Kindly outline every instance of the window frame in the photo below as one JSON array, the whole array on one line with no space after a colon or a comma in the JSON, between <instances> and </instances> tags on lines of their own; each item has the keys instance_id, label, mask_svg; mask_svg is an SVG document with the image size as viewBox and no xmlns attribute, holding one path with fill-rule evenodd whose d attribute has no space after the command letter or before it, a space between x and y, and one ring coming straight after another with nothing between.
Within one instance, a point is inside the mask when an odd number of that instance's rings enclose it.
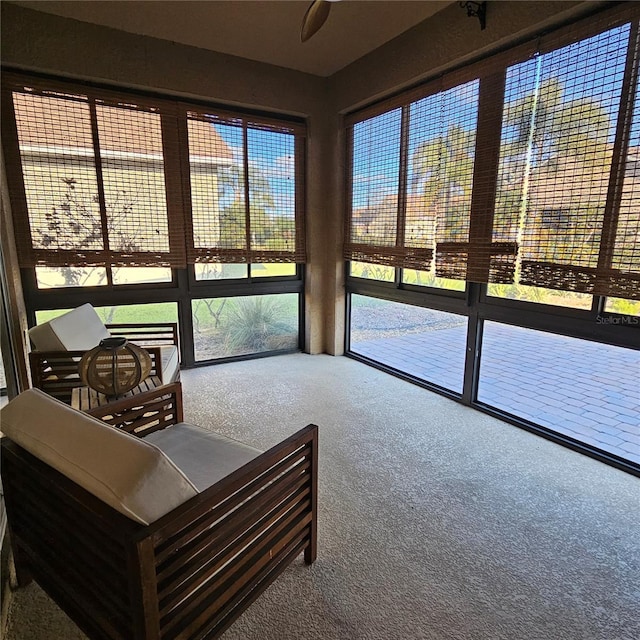
<instances>
[{"instance_id":1,"label":"window frame","mask_svg":"<svg viewBox=\"0 0 640 640\"><path fill-rule=\"evenodd\" d=\"M284 276L250 276L250 264L245 262L248 278L228 280L197 280L193 263L171 267L171 282L115 284L113 280L110 264L100 265L107 270L107 281L104 285L38 288L35 266L19 267L29 327L36 325L35 313L39 311L77 307L89 301L96 307L154 303L176 303L178 311L178 326L180 334L181 366L187 368L232 360L244 360L282 352L259 353L205 361L195 361L191 301L200 298L292 293L298 295L298 347L303 350L305 318L304 314L305 264L297 262L295 274ZM173 97L149 92L141 92L99 83L60 79L49 74L29 73L3 66L3 70L27 83L31 81L68 91L70 86L97 96L116 96L122 100L169 104L180 104L182 109L195 108L222 114L226 117L241 117L254 124L265 123L274 128L281 127L296 131L296 185L295 196L296 216L302 216L302 231L304 227L306 175L305 171L306 139L306 123L297 116L276 115L252 110L231 110L226 106L200 100L180 101ZM176 186L184 174L184 154L180 170L171 172L165 168L165 173L168 207L185 207L184 191ZM6 163L12 204L24 196L20 191L22 176L20 164ZM15 123L6 118L9 127L3 127L2 141L4 150L13 145L14 154L19 153ZM187 144L178 129L172 131L167 124L168 116L163 122L162 132L174 152L180 144ZM2 93L4 102L12 95L11 88L5 86Z\"/></svg>"},{"instance_id":2,"label":"window frame","mask_svg":"<svg viewBox=\"0 0 640 640\"><path fill-rule=\"evenodd\" d=\"M634 322L620 322L626 315L605 311L606 295L592 294L590 309L582 309L490 296L487 283L468 282L464 293L403 284L399 267L392 283L350 276L350 261L346 259L345 351L346 355L498 418L631 473L640 476L640 466L630 461L479 402L478 391L484 322L489 321L636 350L640 350L640 317ZM460 314L468 317L466 357L463 394L457 394L432 383L416 379L401 371L351 352L351 298L354 294ZM467 65L443 71L443 76L349 114L345 117L345 140L350 141L350 126L355 122L410 103L433 92L434 88L457 82L461 83L474 75L505 76L507 67L534 55L538 51L550 51L580 39L587 38L631 20L638 21L639 8L622 5L611 9L599 10L579 22L542 34L538 37ZM351 216L351 163L347 162L345 172L347 216ZM345 238L349 239L347 219L345 225ZM494 163L496 171L498 160L496 156Z\"/></svg>"}]
</instances>

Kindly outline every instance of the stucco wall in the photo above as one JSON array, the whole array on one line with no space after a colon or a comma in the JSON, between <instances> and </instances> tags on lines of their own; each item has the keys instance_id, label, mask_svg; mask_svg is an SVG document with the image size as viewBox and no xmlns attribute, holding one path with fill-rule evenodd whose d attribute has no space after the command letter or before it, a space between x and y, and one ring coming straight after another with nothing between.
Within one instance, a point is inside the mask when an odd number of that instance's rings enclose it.
<instances>
[{"instance_id":1,"label":"stucco wall","mask_svg":"<svg viewBox=\"0 0 640 640\"><path fill-rule=\"evenodd\" d=\"M467 62L474 60L529 38L533 33L574 19L607 3L602 2L498 0L488 2L486 28L481 31L478 18L466 16L466 11L455 2L425 21L333 75L330 79L330 92L333 108L339 112L351 110Z\"/></svg>"}]
</instances>

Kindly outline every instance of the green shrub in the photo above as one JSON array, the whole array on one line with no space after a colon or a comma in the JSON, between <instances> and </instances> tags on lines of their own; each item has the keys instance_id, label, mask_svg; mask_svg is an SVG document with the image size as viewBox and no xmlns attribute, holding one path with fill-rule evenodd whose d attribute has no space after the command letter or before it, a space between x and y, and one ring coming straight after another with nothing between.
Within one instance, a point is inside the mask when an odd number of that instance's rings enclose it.
<instances>
[{"instance_id":1,"label":"green shrub","mask_svg":"<svg viewBox=\"0 0 640 640\"><path fill-rule=\"evenodd\" d=\"M227 351L234 352L241 350L249 350L256 352L281 349L291 347L292 335L296 332L283 318L283 307L280 300L264 296L235 299L228 307L228 311L225 317L223 330L225 343Z\"/></svg>"}]
</instances>

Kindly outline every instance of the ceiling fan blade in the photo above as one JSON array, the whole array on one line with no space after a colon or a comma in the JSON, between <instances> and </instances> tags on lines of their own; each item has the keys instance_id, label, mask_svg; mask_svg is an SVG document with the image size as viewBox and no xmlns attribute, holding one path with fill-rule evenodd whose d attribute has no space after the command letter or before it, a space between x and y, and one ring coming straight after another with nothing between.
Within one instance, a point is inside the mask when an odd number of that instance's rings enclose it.
<instances>
[{"instance_id":1,"label":"ceiling fan blade","mask_svg":"<svg viewBox=\"0 0 640 640\"><path fill-rule=\"evenodd\" d=\"M303 19L301 30L301 42L305 42L310 38L322 27L329 15L331 4L328 0L313 0L307 10Z\"/></svg>"}]
</instances>

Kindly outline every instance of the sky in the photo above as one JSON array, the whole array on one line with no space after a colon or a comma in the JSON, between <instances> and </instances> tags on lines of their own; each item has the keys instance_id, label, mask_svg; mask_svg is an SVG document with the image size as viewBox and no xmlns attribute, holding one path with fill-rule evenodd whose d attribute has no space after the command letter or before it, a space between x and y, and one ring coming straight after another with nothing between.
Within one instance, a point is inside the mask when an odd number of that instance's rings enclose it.
<instances>
[{"instance_id":1,"label":"sky","mask_svg":"<svg viewBox=\"0 0 640 640\"><path fill-rule=\"evenodd\" d=\"M274 201L274 207L267 213L294 218L295 210L295 174L294 169L295 135L286 133L249 128L247 132L248 162L268 181ZM215 124L216 130L231 150L234 156L234 162L239 166L243 166L243 131L241 127L219 124ZM234 194L226 194L221 202L221 206L226 206Z\"/></svg>"},{"instance_id":2,"label":"sky","mask_svg":"<svg viewBox=\"0 0 640 640\"><path fill-rule=\"evenodd\" d=\"M620 97L630 28L627 24L598 35L512 66L507 71L505 94L505 103L533 93L537 82L558 77L564 89L563 100L595 100L608 112L610 123L608 130L599 133L610 143L614 141L616 120ZM375 205L390 194L398 194L401 107L354 124L353 184L352 205L354 210ZM409 159L420 143L446 134L447 129L454 124L470 130L476 127L479 81L472 82L419 100L410 105L409 146ZM636 101L631 143L640 144L640 107ZM503 127L503 139L514 133L507 127Z\"/></svg>"}]
</instances>

